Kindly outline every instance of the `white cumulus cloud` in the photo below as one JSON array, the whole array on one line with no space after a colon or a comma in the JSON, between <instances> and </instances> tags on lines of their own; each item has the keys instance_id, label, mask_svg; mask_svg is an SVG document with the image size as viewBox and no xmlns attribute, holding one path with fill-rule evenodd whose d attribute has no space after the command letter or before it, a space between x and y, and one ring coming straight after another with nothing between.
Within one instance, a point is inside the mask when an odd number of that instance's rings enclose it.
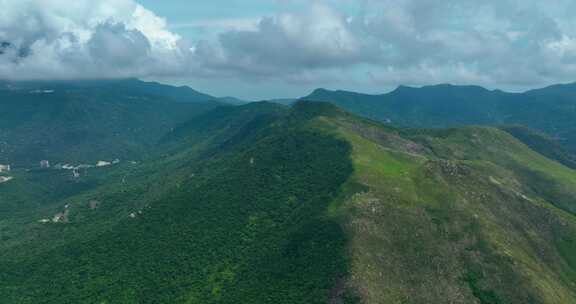
<instances>
[{"instance_id":1,"label":"white cumulus cloud","mask_svg":"<svg viewBox=\"0 0 576 304\"><path fill-rule=\"evenodd\" d=\"M182 54L185 50L180 43L181 37L167 30L166 21L132 0L76 0L72 1L60 0L0 0L0 77L20 79L51 78L112 77L145 76L172 73L182 73Z\"/></svg>"},{"instance_id":2,"label":"white cumulus cloud","mask_svg":"<svg viewBox=\"0 0 576 304\"><path fill-rule=\"evenodd\" d=\"M576 10L576 2L572 0L485 0L288 0L278 1L280 9L274 14L237 19L191 20L188 25L217 28L221 34L196 41L187 40L171 31L188 24L172 25L133 0L0 0L0 78L14 78L149 77L237 79L249 81L277 81L295 84L332 83L367 83L376 86L391 86L399 84L425 84L441 82L468 83L498 86L535 86L555 82L573 81L576 70L576 22L571 13Z\"/></svg>"},{"instance_id":3,"label":"white cumulus cloud","mask_svg":"<svg viewBox=\"0 0 576 304\"><path fill-rule=\"evenodd\" d=\"M342 83L359 82L371 82L375 85L387 86L401 84L425 84L441 82L470 83L497 86L536 86L554 82L573 81L576 68L576 24L569 12L576 10L576 2L569 0L536 1L532 0L348 0L302 1L292 0L287 2L299 3L299 9L264 18L254 30L231 30L221 34L219 41L203 41L198 44L195 61L207 69L225 74L280 79L288 81L308 79L313 82L325 77L327 73L337 73ZM359 76L358 70L364 70L363 76ZM356 7L355 11L342 9Z\"/></svg>"}]
</instances>

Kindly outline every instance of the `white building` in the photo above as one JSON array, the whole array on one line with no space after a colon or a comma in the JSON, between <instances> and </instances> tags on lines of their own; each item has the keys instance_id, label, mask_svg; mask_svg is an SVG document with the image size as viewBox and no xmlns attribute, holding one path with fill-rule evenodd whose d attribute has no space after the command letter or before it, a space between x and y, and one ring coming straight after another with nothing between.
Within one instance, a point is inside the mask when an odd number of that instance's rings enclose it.
<instances>
[{"instance_id":1,"label":"white building","mask_svg":"<svg viewBox=\"0 0 576 304\"><path fill-rule=\"evenodd\" d=\"M13 177L8 177L0 176L0 184L7 182L13 179Z\"/></svg>"},{"instance_id":2,"label":"white building","mask_svg":"<svg viewBox=\"0 0 576 304\"><path fill-rule=\"evenodd\" d=\"M45 169L51 168L50 167L50 162L47 160L44 160L40 161L40 168Z\"/></svg>"},{"instance_id":3,"label":"white building","mask_svg":"<svg viewBox=\"0 0 576 304\"><path fill-rule=\"evenodd\" d=\"M98 167L103 167L112 165L112 163L107 161L98 161L96 165Z\"/></svg>"}]
</instances>

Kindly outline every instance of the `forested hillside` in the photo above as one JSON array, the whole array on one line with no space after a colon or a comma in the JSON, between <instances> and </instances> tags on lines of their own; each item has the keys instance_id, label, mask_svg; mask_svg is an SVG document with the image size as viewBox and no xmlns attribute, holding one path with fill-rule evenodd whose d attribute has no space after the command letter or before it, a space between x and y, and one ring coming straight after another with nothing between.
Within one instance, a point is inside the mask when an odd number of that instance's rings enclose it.
<instances>
[{"instance_id":1,"label":"forested hillside","mask_svg":"<svg viewBox=\"0 0 576 304\"><path fill-rule=\"evenodd\" d=\"M165 151L141 163L124 163L111 167L91 169L77 179L55 169L15 173L15 180L0 185L0 229L3 241L0 246L0 292L7 303L453 303L576 303L576 192L576 171L537 153L505 131L485 126L435 130L393 128L352 115L328 103L298 102L292 109L267 103L213 109L165 136L159 148ZM66 217L53 221L53 216L63 212Z\"/></svg>"},{"instance_id":2,"label":"forested hillside","mask_svg":"<svg viewBox=\"0 0 576 304\"><path fill-rule=\"evenodd\" d=\"M55 164L94 164L97 160L132 159L139 159L150 151L161 137L181 123L188 121L198 115L221 104L207 97L201 101L195 92L187 94L185 89L131 80L115 80L111 81L42 82L27 82L5 83L0 91L0 163L6 163L28 167L36 165L42 160L48 160Z\"/></svg>"}]
</instances>

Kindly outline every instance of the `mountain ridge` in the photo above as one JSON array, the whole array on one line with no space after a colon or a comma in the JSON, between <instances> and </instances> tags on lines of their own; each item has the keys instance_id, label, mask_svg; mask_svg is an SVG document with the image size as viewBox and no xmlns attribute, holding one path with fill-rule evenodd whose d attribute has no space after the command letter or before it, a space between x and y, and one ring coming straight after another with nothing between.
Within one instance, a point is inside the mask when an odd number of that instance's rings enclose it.
<instances>
[{"instance_id":1,"label":"mountain ridge","mask_svg":"<svg viewBox=\"0 0 576 304\"><path fill-rule=\"evenodd\" d=\"M20 81L0 80L0 82L5 89L16 90L63 90L68 91L73 90L97 88L103 88L121 90L125 93L130 93L145 94L160 97L169 98L179 102L208 102L219 98L195 90L188 86L174 86L152 81L145 81L135 78L120 78L118 79L98 79L76 80L34 80Z\"/></svg>"},{"instance_id":2,"label":"mountain ridge","mask_svg":"<svg viewBox=\"0 0 576 304\"><path fill-rule=\"evenodd\" d=\"M538 92L553 89L562 89L567 90L576 89L576 81L570 82L556 84L552 84L532 89L528 89L521 91L508 91L498 88L490 89L481 85L467 84L463 85L461 84L445 83L417 86L400 84L393 89L383 93L363 93L358 91L338 89L330 89L321 87L314 89L311 93L299 99L305 99L316 92L335 93L333 92L346 93L350 93L368 96L381 96L390 94L396 91L411 90L419 90L426 89L424 90L445 88L468 89L473 89L481 91L498 92L508 94L524 94Z\"/></svg>"},{"instance_id":3,"label":"mountain ridge","mask_svg":"<svg viewBox=\"0 0 576 304\"><path fill-rule=\"evenodd\" d=\"M576 83L555 85L536 90L531 90L521 93L511 93L498 90L490 90L477 86L436 85L417 88L401 86L389 93L374 95L345 91L332 91L324 89L318 89L300 100L313 100L331 102L353 113L384 122L406 127L425 128L441 128L471 125L523 125L545 133L559 141L574 153L576 148Z\"/></svg>"},{"instance_id":4,"label":"mountain ridge","mask_svg":"<svg viewBox=\"0 0 576 304\"><path fill-rule=\"evenodd\" d=\"M375 303L405 301L418 304L441 303L447 300L457 303L570 303L576 300L573 287L576 282L576 206L572 198L576 195L576 172L537 153L505 131L492 127L470 127L446 129L406 129L391 127L348 113L331 103L298 102L292 108L266 103L212 109L182 126L163 153L137 164L123 163L116 166L95 169L73 181L58 171L15 172L16 178L0 186L0 220L4 242L0 244L0 268L8 270L0 276L0 291L8 302L35 303L60 303L63 297L72 302L205 303L288 303ZM65 222L37 222L62 212L70 209ZM42 197L47 179L61 192Z\"/></svg>"}]
</instances>

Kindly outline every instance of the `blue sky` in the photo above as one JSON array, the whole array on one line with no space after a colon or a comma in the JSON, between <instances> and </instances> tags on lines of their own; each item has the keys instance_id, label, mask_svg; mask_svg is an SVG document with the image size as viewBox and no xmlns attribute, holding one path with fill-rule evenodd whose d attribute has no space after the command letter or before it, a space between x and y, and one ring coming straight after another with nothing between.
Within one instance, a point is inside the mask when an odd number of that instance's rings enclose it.
<instances>
[{"instance_id":1,"label":"blue sky","mask_svg":"<svg viewBox=\"0 0 576 304\"><path fill-rule=\"evenodd\" d=\"M280 97L300 97L319 87L376 93L388 91L399 85L425 85L442 83L473 84L510 90L520 90L576 80L576 19L572 16L576 8L576 0L308 0L214 0L210 1L158 0L0 0L0 42L5 42L0 50L0 78L19 79L59 79L136 77L169 83L189 85L199 90L218 96L235 96L252 100Z\"/></svg>"}]
</instances>

